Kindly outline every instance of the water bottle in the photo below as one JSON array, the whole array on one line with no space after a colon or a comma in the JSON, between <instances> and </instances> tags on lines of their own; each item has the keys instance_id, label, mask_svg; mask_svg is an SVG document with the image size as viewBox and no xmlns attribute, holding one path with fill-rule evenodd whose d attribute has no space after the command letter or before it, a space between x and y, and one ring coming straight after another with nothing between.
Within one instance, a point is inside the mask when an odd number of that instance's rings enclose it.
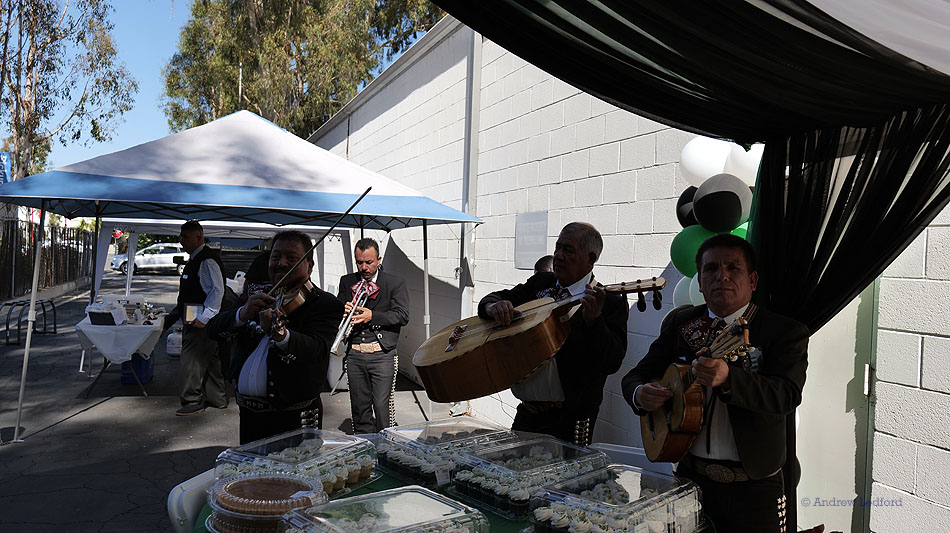
<instances>
[{"instance_id":1,"label":"water bottle","mask_svg":"<svg viewBox=\"0 0 950 533\"><path fill-rule=\"evenodd\" d=\"M136 325L140 325L143 321L143 318L141 308L141 304L136 302L136 307L133 316L133 320Z\"/></svg>"}]
</instances>

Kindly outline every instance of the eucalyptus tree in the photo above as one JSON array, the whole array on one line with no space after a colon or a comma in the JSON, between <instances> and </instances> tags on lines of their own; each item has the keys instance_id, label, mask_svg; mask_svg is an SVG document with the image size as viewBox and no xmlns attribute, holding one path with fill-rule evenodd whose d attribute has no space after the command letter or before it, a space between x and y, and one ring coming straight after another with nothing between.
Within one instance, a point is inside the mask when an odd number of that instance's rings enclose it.
<instances>
[{"instance_id":1,"label":"eucalyptus tree","mask_svg":"<svg viewBox=\"0 0 950 533\"><path fill-rule=\"evenodd\" d=\"M194 127L241 109L250 110L300 136L307 136L352 98L360 87L372 80L375 71L405 49L444 15L439 8L424 0L196 0L192 5L191 17L181 32L178 50L163 70L165 86L164 109L172 131Z\"/></svg>"},{"instance_id":2,"label":"eucalyptus tree","mask_svg":"<svg viewBox=\"0 0 950 533\"><path fill-rule=\"evenodd\" d=\"M9 132L8 143L14 154L13 178L17 179L43 170L52 142L78 142L84 145L110 140L122 114L131 109L137 84L120 59L111 34L113 27L108 17L112 9L107 0L0 0L0 21L3 31L0 47L2 62L0 69L0 119Z\"/></svg>"}]
</instances>

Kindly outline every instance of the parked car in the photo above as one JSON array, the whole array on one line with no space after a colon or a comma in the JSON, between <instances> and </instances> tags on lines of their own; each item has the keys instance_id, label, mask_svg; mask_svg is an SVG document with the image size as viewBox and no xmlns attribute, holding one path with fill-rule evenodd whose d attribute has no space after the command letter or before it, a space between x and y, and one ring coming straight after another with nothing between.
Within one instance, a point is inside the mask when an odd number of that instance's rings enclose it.
<instances>
[{"instance_id":1,"label":"parked car","mask_svg":"<svg viewBox=\"0 0 950 533\"><path fill-rule=\"evenodd\" d=\"M188 261L189 255L179 243L156 243L136 252L134 264L134 272L141 270L168 270L177 271L179 275L183 272L184 264L175 264L174 257L180 257L182 261ZM128 263L128 254L115 254L110 265L112 269L121 271L123 274L127 273Z\"/></svg>"}]
</instances>

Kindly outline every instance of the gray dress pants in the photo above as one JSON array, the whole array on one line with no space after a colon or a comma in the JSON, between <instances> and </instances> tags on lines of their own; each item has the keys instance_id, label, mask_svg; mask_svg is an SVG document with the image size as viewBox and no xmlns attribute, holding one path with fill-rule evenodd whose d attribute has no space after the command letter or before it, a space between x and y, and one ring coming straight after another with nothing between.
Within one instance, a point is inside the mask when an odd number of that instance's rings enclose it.
<instances>
[{"instance_id":1,"label":"gray dress pants","mask_svg":"<svg viewBox=\"0 0 950 533\"><path fill-rule=\"evenodd\" d=\"M348 351L346 364L354 432L358 434L375 433L385 428L395 425L393 392L395 387L396 369L398 362L396 349L388 352L364 353Z\"/></svg>"},{"instance_id":2,"label":"gray dress pants","mask_svg":"<svg viewBox=\"0 0 950 533\"><path fill-rule=\"evenodd\" d=\"M218 343L207 336L205 328L195 328L186 324L183 329L182 350L180 358L179 379L179 394L181 405L194 404L201 404L218 407L227 405L227 399L225 383L222 373L221 362L217 352L218 348Z\"/></svg>"}]
</instances>

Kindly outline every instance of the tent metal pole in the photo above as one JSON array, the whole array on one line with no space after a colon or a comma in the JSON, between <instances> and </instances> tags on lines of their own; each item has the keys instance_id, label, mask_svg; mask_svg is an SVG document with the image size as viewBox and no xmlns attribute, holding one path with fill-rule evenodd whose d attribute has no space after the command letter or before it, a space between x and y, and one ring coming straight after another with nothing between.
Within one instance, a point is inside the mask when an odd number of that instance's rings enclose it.
<instances>
[{"instance_id":1,"label":"tent metal pole","mask_svg":"<svg viewBox=\"0 0 950 533\"><path fill-rule=\"evenodd\" d=\"M430 339L430 304L429 281L429 269L428 240L427 221L423 220L422 229L423 227L423 245L424 267L424 281L423 285L424 291L424 314L423 321L425 328L425 333L426 339ZM428 419L432 420L432 401L429 397L428 404Z\"/></svg>"},{"instance_id":2,"label":"tent metal pole","mask_svg":"<svg viewBox=\"0 0 950 533\"><path fill-rule=\"evenodd\" d=\"M135 255L137 251L137 245L138 231L131 231L129 234L129 243L127 249L127 268L125 294L127 300L130 296L132 278L135 268Z\"/></svg>"},{"instance_id":3,"label":"tent metal pole","mask_svg":"<svg viewBox=\"0 0 950 533\"><path fill-rule=\"evenodd\" d=\"M24 394L33 329L35 324L36 314L35 310L37 289L44 243L44 230L47 201L43 200L41 206L41 211L38 232L38 237L34 243L35 248L32 286L28 319L28 326L25 344L17 410L16 422L14 428L13 442L24 442L19 437Z\"/></svg>"},{"instance_id":4,"label":"tent metal pole","mask_svg":"<svg viewBox=\"0 0 950 533\"><path fill-rule=\"evenodd\" d=\"M98 257L100 245L100 234L102 230L102 219L101 215L102 207L99 200L95 200L96 212L95 226L96 230L93 251L93 269L92 274L90 277L90 290L89 305L95 302L97 289L96 284L96 271L98 263Z\"/></svg>"}]
</instances>

